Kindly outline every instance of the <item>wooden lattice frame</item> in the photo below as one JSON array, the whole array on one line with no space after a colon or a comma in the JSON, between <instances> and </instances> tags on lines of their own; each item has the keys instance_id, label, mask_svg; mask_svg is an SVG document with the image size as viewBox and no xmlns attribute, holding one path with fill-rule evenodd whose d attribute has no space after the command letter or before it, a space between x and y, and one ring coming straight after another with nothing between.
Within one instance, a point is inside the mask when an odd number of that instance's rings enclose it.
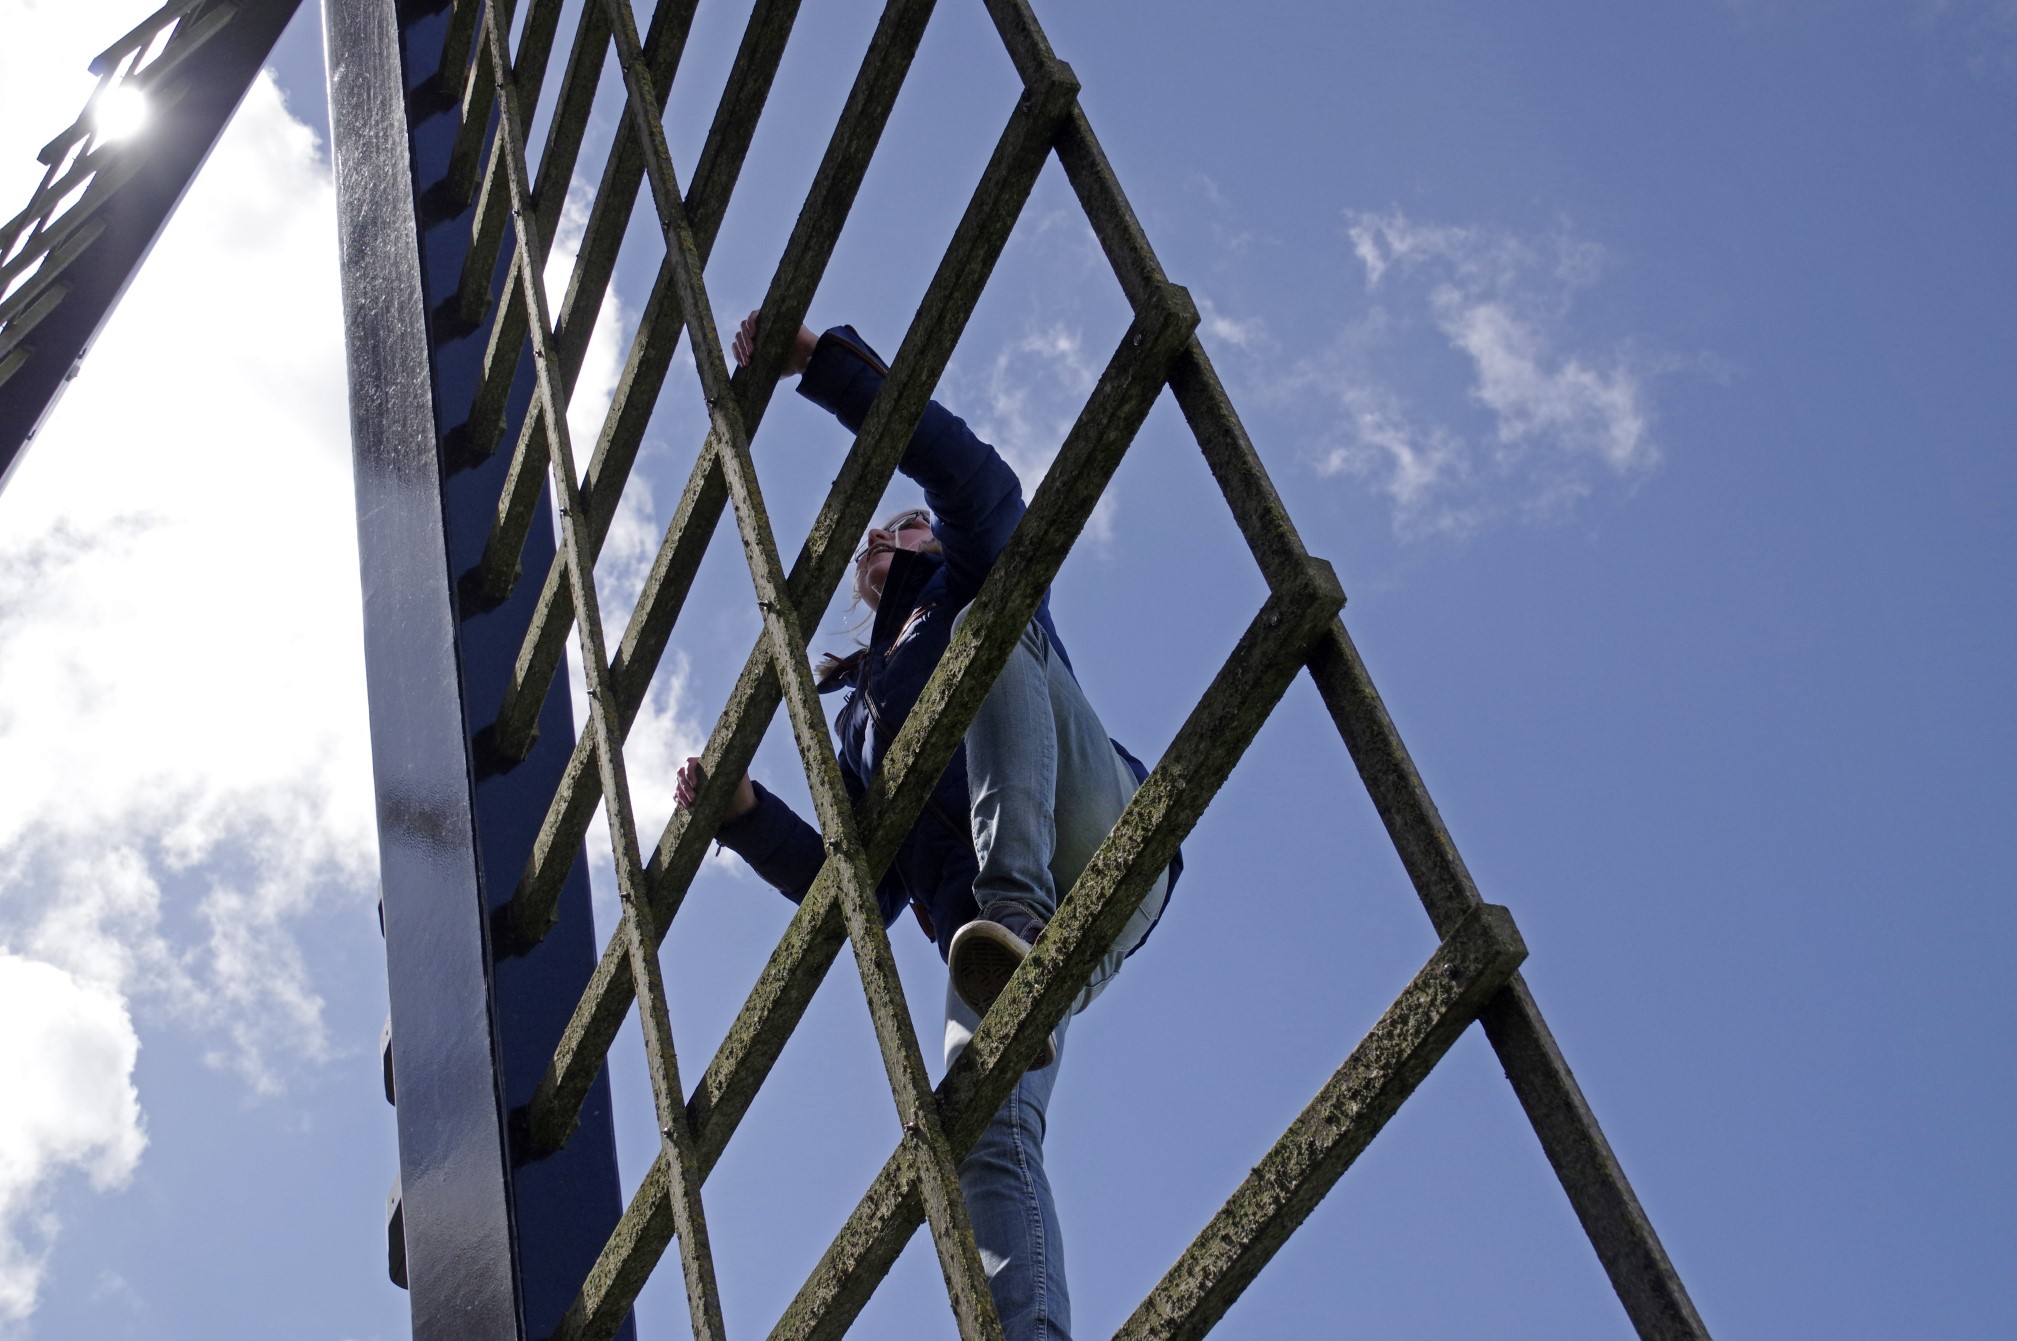
<instances>
[{"instance_id":1,"label":"wooden lattice frame","mask_svg":"<svg viewBox=\"0 0 2017 1341\"><path fill-rule=\"evenodd\" d=\"M460 108L454 151L435 206L471 212L467 256L449 316L489 332L481 380L446 457L464 467L503 448L513 381L529 347L535 372L481 561L460 580L465 603L501 602L525 579L544 584L499 710L478 735L487 767L507 769L530 749L571 629L583 653L589 716L494 935L499 956L538 946L597 804L606 808L623 913L532 1100L513 1120L518 1159L562 1148L633 1000L640 1014L662 1146L558 1330L567 1339L612 1336L671 1240L677 1237L695 1334L718 1338L723 1328L700 1190L843 942L853 947L905 1135L771 1335L814 1338L843 1332L921 1221L929 1225L962 1337L1000 1336L956 1179L958 1164L1299 670L1309 671L1442 941L1435 955L1119 1332L1128 1338L1206 1333L1469 1022L1479 1018L1640 1335L1707 1336L1516 970L1525 952L1505 910L1483 904L1338 617L1345 598L1328 565L1307 554L1199 341L1190 297L1166 278L1077 101L1078 85L1023 0L984 0L1024 89L893 361L890 376L791 566L784 565L751 465L750 445L923 34L934 0L889 0L762 305L767 318L751 363L730 376L702 273L798 9L798 0L757 0L689 185L682 188L660 124L696 0L665 0L641 35L626 0L584 0L533 175L524 131L547 86L563 4L532 0L512 45L513 0L457 0L448 7L437 85ZM1042 941L936 1091L929 1084L873 895L874 886L1163 387L1172 391L1271 593L1215 679L1060 909ZM836 586L1037 178L1056 155L1134 314L1015 534L859 805L848 802L806 659L807 630ZM690 1089L682 1083L656 952L702 860L730 791L781 704L798 745L826 846L827 860L712 1061ZM691 811L676 812L647 858L636 830L621 750L722 511L732 508L762 613L762 630L703 754L708 781ZM642 593L612 655L599 611L593 567L681 335L689 340L710 426ZM638 190L649 187L665 251L584 477L567 427L567 406ZM607 53L622 70L626 113L601 175L572 277L556 311L541 278ZM545 572L520 576L521 552L549 487L560 512L559 552Z\"/></svg>"}]
</instances>

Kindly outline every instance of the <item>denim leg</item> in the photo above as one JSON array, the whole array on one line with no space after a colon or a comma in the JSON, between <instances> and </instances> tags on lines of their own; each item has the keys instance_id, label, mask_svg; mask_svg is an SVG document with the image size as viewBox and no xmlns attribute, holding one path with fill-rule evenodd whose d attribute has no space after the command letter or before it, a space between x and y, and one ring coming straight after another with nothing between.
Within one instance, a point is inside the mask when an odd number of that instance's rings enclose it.
<instances>
[{"instance_id":1,"label":"denim leg","mask_svg":"<svg viewBox=\"0 0 2017 1341\"><path fill-rule=\"evenodd\" d=\"M1001 899L1021 904L1046 922L1054 916L1059 890L1051 868L1057 845L1056 812L1060 731L1052 710L1049 678L1050 648L1040 625L1028 625L970 725L966 739L971 824L978 867L973 894L979 907Z\"/></svg>"},{"instance_id":2,"label":"denim leg","mask_svg":"<svg viewBox=\"0 0 2017 1341\"><path fill-rule=\"evenodd\" d=\"M1030 622L965 737L972 827L978 867L974 897L982 906L999 899L1020 903L1048 922L1137 787L1070 669L1056 656L1041 625ZM1070 1341L1070 1309L1056 1209L1042 1160L1047 1107L1061 1064L1069 1013L1052 1034L1059 1060L1022 1077L960 1168L961 1185L1006 1341ZM1073 1007L1081 1011L1101 989L1159 913L1167 889L1165 875L1153 885ZM948 1065L962 1051L980 1022L947 984L945 1051Z\"/></svg>"},{"instance_id":3,"label":"denim leg","mask_svg":"<svg viewBox=\"0 0 2017 1341\"><path fill-rule=\"evenodd\" d=\"M1136 782L1070 669L1056 656L1041 625L1030 622L967 732L966 749L973 838L978 865L974 896L981 907L1000 898L1022 904L1047 921L1054 916L1058 899L1069 890L1136 790ZM1096 996L1155 920L1166 894L1166 877L1158 877L1074 1007L1081 1010Z\"/></svg>"},{"instance_id":4,"label":"denim leg","mask_svg":"<svg viewBox=\"0 0 2017 1341\"><path fill-rule=\"evenodd\" d=\"M1069 1017L1052 1034L1060 1059L1045 1069L1026 1073L991 1120L975 1148L960 1165L960 1184L1006 1341L1070 1341L1070 1306L1057 1213L1042 1159L1047 1107L1059 1070ZM946 1059L948 1067L966 1045L979 1021L949 985L946 994Z\"/></svg>"}]
</instances>

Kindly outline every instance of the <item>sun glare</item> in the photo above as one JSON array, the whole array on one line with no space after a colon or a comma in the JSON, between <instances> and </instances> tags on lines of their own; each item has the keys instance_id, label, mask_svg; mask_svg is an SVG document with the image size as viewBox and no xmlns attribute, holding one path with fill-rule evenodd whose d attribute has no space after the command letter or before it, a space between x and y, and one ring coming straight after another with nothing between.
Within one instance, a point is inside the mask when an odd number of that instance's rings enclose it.
<instances>
[{"instance_id":1,"label":"sun glare","mask_svg":"<svg viewBox=\"0 0 2017 1341\"><path fill-rule=\"evenodd\" d=\"M102 142L127 138L141 129L148 119L149 109L145 95L129 86L116 85L102 92L95 105L93 119L97 137Z\"/></svg>"}]
</instances>

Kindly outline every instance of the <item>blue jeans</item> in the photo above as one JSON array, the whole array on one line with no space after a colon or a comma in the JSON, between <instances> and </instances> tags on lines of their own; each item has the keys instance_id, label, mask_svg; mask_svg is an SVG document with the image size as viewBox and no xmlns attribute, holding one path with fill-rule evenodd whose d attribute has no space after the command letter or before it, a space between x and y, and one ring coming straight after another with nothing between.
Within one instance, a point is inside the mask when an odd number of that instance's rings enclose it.
<instances>
[{"instance_id":1,"label":"blue jeans","mask_svg":"<svg viewBox=\"0 0 2017 1341\"><path fill-rule=\"evenodd\" d=\"M1134 775L1114 749L1097 715L1040 625L1029 624L965 737L973 834L979 869L974 893L981 907L997 900L1013 900L1048 921L1136 790ZM1070 1341L1070 1309L1056 1209L1042 1159L1047 1107L1061 1064L1069 1014L1052 1033L1059 1060L1021 1078L960 1169L962 1190L1007 1341ZM1166 874L1152 886L1074 1004L1074 1015L1097 997L1153 923L1167 894ZM947 987L945 1053L950 1066L979 1024L971 1010Z\"/></svg>"},{"instance_id":2,"label":"blue jeans","mask_svg":"<svg viewBox=\"0 0 2017 1341\"><path fill-rule=\"evenodd\" d=\"M1047 1108L1061 1065L1069 1015L1052 1034L1059 1058L1044 1069L1024 1074L960 1167L960 1184L1006 1341L1070 1341L1070 1307L1056 1207L1042 1159ZM947 1065L963 1050L980 1021L948 984L945 1003Z\"/></svg>"}]
</instances>

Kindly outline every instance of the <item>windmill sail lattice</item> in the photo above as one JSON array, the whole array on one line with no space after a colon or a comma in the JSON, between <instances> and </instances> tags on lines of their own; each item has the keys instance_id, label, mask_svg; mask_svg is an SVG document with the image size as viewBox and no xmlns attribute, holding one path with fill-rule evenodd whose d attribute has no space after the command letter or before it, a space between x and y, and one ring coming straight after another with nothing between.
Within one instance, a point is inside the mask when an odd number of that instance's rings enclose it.
<instances>
[{"instance_id":1,"label":"windmill sail lattice","mask_svg":"<svg viewBox=\"0 0 2017 1341\"><path fill-rule=\"evenodd\" d=\"M962 1337L1000 1337L956 1177L958 1164L1298 673L1309 673L1442 941L1435 953L1122 1328L1124 1338L1205 1335L1471 1022L1480 1021L1635 1328L1646 1339L1707 1335L1517 971L1526 952L1506 910L1483 903L1345 630L1338 579L1304 548L1200 341L1191 298L1164 273L1079 103L1079 86L1024 0L983 0L1022 87L850 453L789 563L762 501L751 456L790 344L821 281L934 9L933 0L888 0L769 284L754 359L731 375L703 274L793 27L800 0L755 0L702 150L683 177L661 127L697 0L662 0L642 31L628 0L328 0L327 18L392 1020L387 1076L398 1107L402 1172L391 1237L420 1338L600 1338L631 1333L630 1306L674 1240L696 1336L724 1335L701 1190L831 964L847 947L863 983L903 1136L770 1335L839 1336L921 1224L930 1232ZM929 1083L872 891L1155 401L1169 388L1269 590L1229 656L966 1051L936 1088ZM835 588L1046 164L1060 164L1133 313L1023 520L858 804L846 796L807 660L808 632ZM711 1061L682 1068L657 958L729 797L780 707L796 740L825 842L826 862ZM762 624L703 754L708 785L654 837L637 831L623 748L723 514L741 539ZM689 477L628 622L605 627L593 571L681 341L688 345L709 419ZM92 216L120 186L103 173L72 223L56 209L74 173L115 163L74 130L52 145L51 180L0 238L0 378L22 374L31 329L89 266ZM639 199L656 217L652 282L613 399L592 444L571 439L568 404ZM633 1005L638 1007L661 1146L626 1206L617 1189L605 1059ZM116 65L166 32L187 46L284 22L293 3L181 1L110 56ZM582 847L598 807L607 815L622 921L596 945ZM567 289L549 293L543 275L576 173L599 178ZM605 69L621 71L621 124L601 165L580 162ZM589 721L572 731L563 658L570 634L581 648Z\"/></svg>"},{"instance_id":2,"label":"windmill sail lattice","mask_svg":"<svg viewBox=\"0 0 2017 1341\"><path fill-rule=\"evenodd\" d=\"M44 175L26 207L0 226L0 483L10 476L22 450L53 406L296 9L301 0L173 0L102 50L88 67L98 82L80 116L37 154ZM101 116L121 100L146 110L146 134L122 137Z\"/></svg>"}]
</instances>

